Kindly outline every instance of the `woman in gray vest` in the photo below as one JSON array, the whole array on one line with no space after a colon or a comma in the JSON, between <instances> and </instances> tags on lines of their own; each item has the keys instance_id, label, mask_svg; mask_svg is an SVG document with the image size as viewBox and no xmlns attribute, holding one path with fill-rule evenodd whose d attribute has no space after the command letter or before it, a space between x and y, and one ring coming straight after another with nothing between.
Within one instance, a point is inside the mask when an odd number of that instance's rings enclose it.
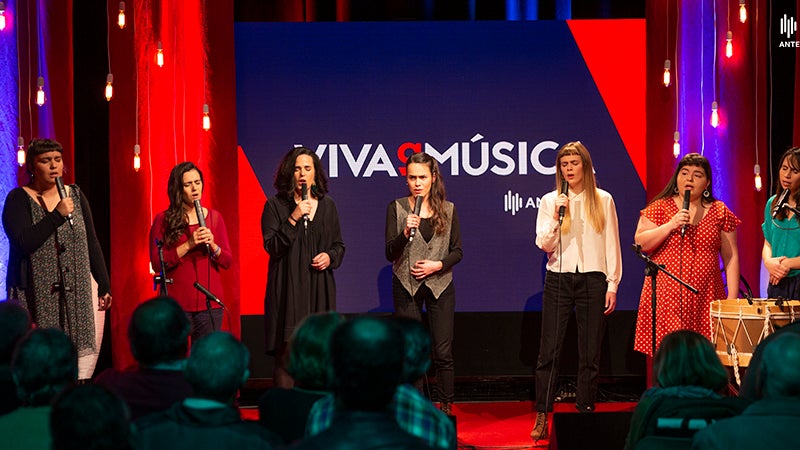
<instances>
[{"instance_id":1,"label":"woman in gray vest","mask_svg":"<svg viewBox=\"0 0 800 450\"><path fill-rule=\"evenodd\" d=\"M393 263L392 290L396 315L411 317L421 321L423 303L426 309L433 343L433 361L436 371L438 396L442 411L449 415L454 395L454 376L452 350L455 292L451 268L462 259L461 239L458 219L454 203L445 200L445 188L437 162L430 156L424 153L415 153L406 162L406 179L410 194L391 202L387 207L386 228L386 258Z\"/></svg>"}]
</instances>

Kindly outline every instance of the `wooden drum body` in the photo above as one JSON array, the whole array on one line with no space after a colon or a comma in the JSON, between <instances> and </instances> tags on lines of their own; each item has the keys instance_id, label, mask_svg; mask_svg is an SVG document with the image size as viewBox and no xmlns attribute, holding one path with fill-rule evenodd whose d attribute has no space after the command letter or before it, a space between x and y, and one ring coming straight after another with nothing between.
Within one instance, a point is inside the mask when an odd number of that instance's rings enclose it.
<instances>
[{"instance_id":1,"label":"wooden drum body","mask_svg":"<svg viewBox=\"0 0 800 450\"><path fill-rule=\"evenodd\" d=\"M780 305L773 299L754 299L751 306L746 299L738 299L730 300L724 299L711 302L712 338L718 355L723 365L736 368L748 366L756 346L767 336L779 328L784 326L800 318L800 300L783 300Z\"/></svg>"}]
</instances>

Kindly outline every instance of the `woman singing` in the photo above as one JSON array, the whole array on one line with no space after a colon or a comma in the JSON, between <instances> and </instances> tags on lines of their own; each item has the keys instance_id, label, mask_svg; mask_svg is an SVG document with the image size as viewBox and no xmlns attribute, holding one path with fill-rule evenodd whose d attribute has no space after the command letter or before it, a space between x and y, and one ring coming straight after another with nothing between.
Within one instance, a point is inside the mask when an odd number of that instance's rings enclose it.
<instances>
[{"instance_id":1,"label":"woman singing","mask_svg":"<svg viewBox=\"0 0 800 450\"><path fill-rule=\"evenodd\" d=\"M426 153L414 153L406 163L406 178L409 194L388 204L386 220L386 258L393 263L392 288L395 314L421 320L422 306L426 307L433 344L433 361L436 372L438 397L441 403L441 410L449 416L454 395L454 372L452 350L455 297L452 269L462 258L461 238L458 218L454 204L446 200L444 184L436 161ZM418 214L414 212L416 201L422 201Z\"/></svg>"},{"instance_id":2,"label":"woman singing","mask_svg":"<svg viewBox=\"0 0 800 450\"><path fill-rule=\"evenodd\" d=\"M204 188L203 173L191 162L183 162L173 168L169 177L167 191L170 203L168 209L156 215L150 230L150 260L153 268L160 268L159 244L163 246L162 250L166 272L164 276L173 281L168 287L168 294L177 300L186 313L191 323L191 342L221 328L223 316L221 306L211 301L211 314L209 314L206 296L194 288L195 281L211 292L221 295L222 287L219 269L229 269L233 260L224 222L220 212L202 207L204 226L200 226L194 200L201 200Z\"/></svg>"},{"instance_id":3,"label":"woman singing","mask_svg":"<svg viewBox=\"0 0 800 450\"><path fill-rule=\"evenodd\" d=\"M783 297L789 299L800 299L800 250L800 218L797 213L800 202L800 147L793 147L785 152L781 158L779 173L774 195L767 202L762 230L765 238L762 253L764 264L770 275L767 293L769 298ZM785 190L789 190L783 202L775 202Z\"/></svg>"},{"instance_id":4,"label":"woman singing","mask_svg":"<svg viewBox=\"0 0 800 450\"><path fill-rule=\"evenodd\" d=\"M289 389L293 387L292 379L285 370L286 343L302 319L313 313L336 309L336 289L333 271L341 265L345 251L345 247L341 235L338 211L332 198L328 194L327 178L317 155L309 148L299 147L291 150L283 157L276 174L274 185L277 192L264 206L261 223L264 246L270 257L265 303L265 314L266 352L275 356L275 369L273 379L276 386Z\"/></svg>"},{"instance_id":5,"label":"woman singing","mask_svg":"<svg viewBox=\"0 0 800 450\"><path fill-rule=\"evenodd\" d=\"M30 312L33 322L40 328L58 328L65 331L73 341L81 357L79 365L80 379L89 378L94 368L97 349L93 300L92 277L97 283L98 310L103 311L111 306L112 299L109 286L109 279L102 251L96 236L90 208L87 200L77 185L65 186L66 194L64 198L60 197L56 182L63 174L62 146L58 142L48 139L34 139L29 144L26 157L27 169L31 177L30 182L9 192L3 211L3 225L10 244L7 278L8 299L18 299Z\"/></svg>"},{"instance_id":6,"label":"woman singing","mask_svg":"<svg viewBox=\"0 0 800 450\"><path fill-rule=\"evenodd\" d=\"M579 355L576 400L576 408L582 412L594 411L600 360L600 348L605 325L604 316L614 311L616 304L616 294L622 271L618 223L614 200L609 193L597 187L591 158L587 149L581 142L566 143L559 151L556 160L556 189L566 181L568 188L567 192L552 191L543 197L537 216L536 231L536 245L548 254L547 271L544 285L540 347L536 370L536 421L530 436L534 439L546 437L546 414L552 411L555 384L558 377L557 361L563 344L569 316L574 309L578 327L578 351Z\"/></svg>"},{"instance_id":7,"label":"woman singing","mask_svg":"<svg viewBox=\"0 0 800 450\"><path fill-rule=\"evenodd\" d=\"M682 158L666 188L653 199L641 213L634 239L655 263L665 265L668 271L699 291L694 294L669 277L661 275L657 277L656 333L656 346L668 333L681 329L693 330L710 339L711 335L710 305L712 301L726 298L720 267L720 255L724 266L728 290L727 299L738 298L740 272L736 234L736 228L741 222L724 204L713 197L711 168L707 158L692 152ZM652 357L652 314L651 305L652 291L650 279L646 277L640 299L634 349ZM689 198L688 210L682 206L688 190Z\"/></svg>"}]
</instances>

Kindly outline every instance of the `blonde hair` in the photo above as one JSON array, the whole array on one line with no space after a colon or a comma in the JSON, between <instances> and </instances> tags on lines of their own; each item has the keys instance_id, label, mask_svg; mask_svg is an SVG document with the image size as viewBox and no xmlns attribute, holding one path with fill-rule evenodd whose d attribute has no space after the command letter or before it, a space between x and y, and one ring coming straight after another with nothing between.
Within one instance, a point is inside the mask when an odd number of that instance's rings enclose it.
<instances>
[{"instance_id":1,"label":"blonde hair","mask_svg":"<svg viewBox=\"0 0 800 450\"><path fill-rule=\"evenodd\" d=\"M601 233L605 227L606 218L599 199L592 161L588 151L584 145L579 141L575 141L566 144L559 149L556 160L556 190L558 191L561 184L564 179L560 167L561 159L566 156L578 155L581 159L583 170L583 178L585 205L584 207L587 218L597 233ZM561 227L563 233L568 233L571 225L571 215L567 207Z\"/></svg>"}]
</instances>

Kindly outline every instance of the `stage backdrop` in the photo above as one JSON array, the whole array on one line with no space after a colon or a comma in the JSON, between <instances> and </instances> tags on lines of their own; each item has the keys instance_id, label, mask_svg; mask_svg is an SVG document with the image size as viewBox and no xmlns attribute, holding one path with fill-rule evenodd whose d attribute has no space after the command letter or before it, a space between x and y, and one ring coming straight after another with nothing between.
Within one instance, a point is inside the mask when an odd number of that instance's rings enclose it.
<instances>
[{"instance_id":1,"label":"stage backdrop","mask_svg":"<svg viewBox=\"0 0 800 450\"><path fill-rule=\"evenodd\" d=\"M645 205L645 155L644 20L605 20L601 21L345 23L237 23L235 28L241 213L242 271L242 314L262 314L268 260L260 237L260 218L265 198L274 194L273 179L280 157L296 144L316 150L329 177L330 194L338 206L346 249L343 265L336 272L340 312L391 311L391 266L384 256L384 225L387 203L408 193L402 171L405 159L415 150L430 153L439 161L449 199L455 203L462 229L464 259L454 269L458 311L540 311L546 255L535 246L535 221L541 196L554 189L556 150L567 141L581 140L591 151L599 184L616 198L624 265L618 309L636 310L643 279L642 265L630 248L640 209Z\"/></svg>"}]
</instances>

